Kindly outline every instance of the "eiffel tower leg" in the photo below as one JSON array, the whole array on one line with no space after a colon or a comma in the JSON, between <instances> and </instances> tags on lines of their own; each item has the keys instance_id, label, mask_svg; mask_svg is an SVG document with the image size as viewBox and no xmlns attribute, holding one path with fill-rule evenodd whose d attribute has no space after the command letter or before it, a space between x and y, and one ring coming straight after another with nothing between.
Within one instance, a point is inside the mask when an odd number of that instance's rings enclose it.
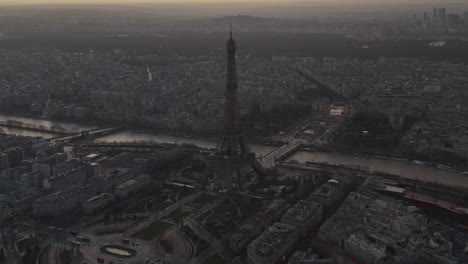
<instances>
[{"instance_id":1,"label":"eiffel tower leg","mask_svg":"<svg viewBox=\"0 0 468 264\"><path fill-rule=\"evenodd\" d=\"M254 157L253 161L251 166L253 170L254 170L257 175L263 178L265 175L265 170L259 161Z\"/></svg>"},{"instance_id":2,"label":"eiffel tower leg","mask_svg":"<svg viewBox=\"0 0 468 264\"><path fill-rule=\"evenodd\" d=\"M238 189L242 191L245 186L247 181L245 180L244 175L241 174L241 171L239 166L236 171L237 179Z\"/></svg>"},{"instance_id":3,"label":"eiffel tower leg","mask_svg":"<svg viewBox=\"0 0 468 264\"><path fill-rule=\"evenodd\" d=\"M218 157L213 160L214 166L214 181L216 188L223 189L231 189L232 185L232 181L233 173L236 171L232 160L219 157Z\"/></svg>"}]
</instances>

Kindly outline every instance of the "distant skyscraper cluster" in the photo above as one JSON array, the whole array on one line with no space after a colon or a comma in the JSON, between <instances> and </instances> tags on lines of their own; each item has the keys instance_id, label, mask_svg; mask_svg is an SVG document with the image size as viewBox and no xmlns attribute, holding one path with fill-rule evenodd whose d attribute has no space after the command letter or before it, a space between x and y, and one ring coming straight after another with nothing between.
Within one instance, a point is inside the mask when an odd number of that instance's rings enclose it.
<instances>
[{"instance_id":1,"label":"distant skyscraper cluster","mask_svg":"<svg viewBox=\"0 0 468 264\"><path fill-rule=\"evenodd\" d=\"M433 8L433 21L436 21L445 22L447 18L446 9L447 8Z\"/></svg>"},{"instance_id":2,"label":"distant skyscraper cluster","mask_svg":"<svg viewBox=\"0 0 468 264\"><path fill-rule=\"evenodd\" d=\"M424 12L423 23L424 29L428 31L438 33L443 32L441 33L446 33L463 30L463 28L468 27L468 10L463 13L448 13L446 8L433 7L431 16L429 12Z\"/></svg>"}]
</instances>

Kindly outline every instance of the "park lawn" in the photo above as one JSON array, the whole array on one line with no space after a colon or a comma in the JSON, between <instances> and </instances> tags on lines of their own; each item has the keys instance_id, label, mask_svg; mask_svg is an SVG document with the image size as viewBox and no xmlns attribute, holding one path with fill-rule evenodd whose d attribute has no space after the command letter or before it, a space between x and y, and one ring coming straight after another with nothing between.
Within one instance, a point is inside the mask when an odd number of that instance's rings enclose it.
<instances>
[{"instance_id":1,"label":"park lawn","mask_svg":"<svg viewBox=\"0 0 468 264\"><path fill-rule=\"evenodd\" d=\"M73 255L72 250L63 250L63 251L59 253L59 258L61 262L62 263L67 264L71 264L73 261Z\"/></svg>"},{"instance_id":2,"label":"park lawn","mask_svg":"<svg viewBox=\"0 0 468 264\"><path fill-rule=\"evenodd\" d=\"M213 213L214 214L210 216L210 218L222 220L230 219L237 218L237 208L231 201L227 200L212 209Z\"/></svg>"},{"instance_id":3,"label":"park lawn","mask_svg":"<svg viewBox=\"0 0 468 264\"><path fill-rule=\"evenodd\" d=\"M205 264L227 264L227 263L223 258L216 254L212 256L207 259L204 263Z\"/></svg>"},{"instance_id":4,"label":"park lawn","mask_svg":"<svg viewBox=\"0 0 468 264\"><path fill-rule=\"evenodd\" d=\"M197 220L199 222L203 221L205 218L211 214L212 214L212 211L210 210L208 211L204 214L198 217Z\"/></svg>"},{"instance_id":5,"label":"park lawn","mask_svg":"<svg viewBox=\"0 0 468 264\"><path fill-rule=\"evenodd\" d=\"M163 201L155 201L153 200L151 208L149 208L150 211L157 212L161 211L165 209L171 205L174 204L169 202Z\"/></svg>"},{"instance_id":6,"label":"park lawn","mask_svg":"<svg viewBox=\"0 0 468 264\"><path fill-rule=\"evenodd\" d=\"M39 242L37 240L30 238L25 238L16 242L17 247L21 252L25 252L28 248L32 248L38 245Z\"/></svg>"},{"instance_id":7,"label":"park lawn","mask_svg":"<svg viewBox=\"0 0 468 264\"><path fill-rule=\"evenodd\" d=\"M186 190L182 191L177 193L179 194L176 194L174 198L177 197L177 201L179 201L188 196L194 193L194 191L192 190Z\"/></svg>"},{"instance_id":8,"label":"park lawn","mask_svg":"<svg viewBox=\"0 0 468 264\"><path fill-rule=\"evenodd\" d=\"M158 195L154 195L153 198L152 205L150 209L151 211L158 212L163 210L173 204L172 202L168 202L168 198L167 197L163 199L162 197ZM188 196L194 193L193 192L192 190L185 191L184 189L184 191L176 192L171 193L169 199L173 201L179 201Z\"/></svg>"},{"instance_id":9,"label":"park lawn","mask_svg":"<svg viewBox=\"0 0 468 264\"><path fill-rule=\"evenodd\" d=\"M163 221L156 221L149 226L139 231L132 236L138 238L148 241L150 241L161 234L173 225L174 224Z\"/></svg>"},{"instance_id":10,"label":"park lawn","mask_svg":"<svg viewBox=\"0 0 468 264\"><path fill-rule=\"evenodd\" d=\"M196 244L196 254L194 255L199 256L200 256L203 251L209 248L209 245L207 241L200 238Z\"/></svg>"},{"instance_id":11,"label":"park lawn","mask_svg":"<svg viewBox=\"0 0 468 264\"><path fill-rule=\"evenodd\" d=\"M131 214L146 213L146 209L145 208L146 202L142 201L135 204L128 208L127 213L127 214Z\"/></svg>"},{"instance_id":12,"label":"park lawn","mask_svg":"<svg viewBox=\"0 0 468 264\"><path fill-rule=\"evenodd\" d=\"M205 193L203 193L193 200L191 203L196 204L198 204L200 208L218 198L218 196L213 195Z\"/></svg>"},{"instance_id":13,"label":"park lawn","mask_svg":"<svg viewBox=\"0 0 468 264\"><path fill-rule=\"evenodd\" d=\"M235 225L232 223L224 223L224 226L220 226L206 225L204 226L207 231L212 235L218 239L220 239L224 237L224 236L235 228Z\"/></svg>"},{"instance_id":14,"label":"park lawn","mask_svg":"<svg viewBox=\"0 0 468 264\"><path fill-rule=\"evenodd\" d=\"M160 243L161 246L163 247L165 252L167 253L171 253L173 252L173 248L169 241L167 240L161 240Z\"/></svg>"},{"instance_id":15,"label":"park lawn","mask_svg":"<svg viewBox=\"0 0 468 264\"><path fill-rule=\"evenodd\" d=\"M205 229L214 236L219 239L220 239L226 234L231 231L235 228L233 221L239 218L237 211L237 207L230 201L226 200L211 210L206 214L207 218L206 217ZM198 220L201 221L205 218ZM221 226L217 225L218 222ZM209 217L207 214L210 213Z\"/></svg>"},{"instance_id":16,"label":"park lawn","mask_svg":"<svg viewBox=\"0 0 468 264\"><path fill-rule=\"evenodd\" d=\"M209 246L208 242L198 236L190 227L186 226L184 226L184 227L180 229L180 232L187 237L194 243L195 247L194 249L196 253L195 256L199 256L202 252L208 248L209 248Z\"/></svg>"},{"instance_id":17,"label":"park lawn","mask_svg":"<svg viewBox=\"0 0 468 264\"><path fill-rule=\"evenodd\" d=\"M146 154L145 153L141 153L135 152L137 153L128 153L124 155L113 158L115 159L110 159L103 162L102 166L105 168L131 168L135 166L135 160L137 159L144 158Z\"/></svg>"},{"instance_id":18,"label":"park lawn","mask_svg":"<svg viewBox=\"0 0 468 264\"><path fill-rule=\"evenodd\" d=\"M173 219L173 221L178 222L187 216L193 213L194 212L192 209L188 208L181 207L171 213L168 217L169 218Z\"/></svg>"}]
</instances>

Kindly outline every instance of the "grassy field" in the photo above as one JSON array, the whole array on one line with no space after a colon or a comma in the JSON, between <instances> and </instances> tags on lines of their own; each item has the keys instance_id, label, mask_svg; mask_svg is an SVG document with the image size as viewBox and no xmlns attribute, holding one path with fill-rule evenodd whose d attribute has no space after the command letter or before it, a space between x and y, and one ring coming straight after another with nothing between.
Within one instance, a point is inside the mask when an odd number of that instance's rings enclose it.
<instances>
[{"instance_id":1,"label":"grassy field","mask_svg":"<svg viewBox=\"0 0 468 264\"><path fill-rule=\"evenodd\" d=\"M237 218L237 207L230 201L226 200L214 208L212 209L213 213L213 215L209 216L217 220L222 221L232 220L236 218Z\"/></svg>"},{"instance_id":2,"label":"grassy field","mask_svg":"<svg viewBox=\"0 0 468 264\"><path fill-rule=\"evenodd\" d=\"M148 154L135 152L136 153L128 153L124 155L117 157L116 158L104 161L102 165L105 168L131 168L136 165L135 164L135 160L143 158Z\"/></svg>"},{"instance_id":3,"label":"grassy field","mask_svg":"<svg viewBox=\"0 0 468 264\"><path fill-rule=\"evenodd\" d=\"M208 211L202 215L197 218L197 221L201 222L202 221L210 215L212 214L212 211L210 210Z\"/></svg>"},{"instance_id":4,"label":"grassy field","mask_svg":"<svg viewBox=\"0 0 468 264\"><path fill-rule=\"evenodd\" d=\"M202 207L218 198L219 197L214 195L203 193L190 202L174 211L167 217L167 219L171 219L176 222L178 222L184 218L195 212L196 209L202 208Z\"/></svg>"},{"instance_id":5,"label":"grassy field","mask_svg":"<svg viewBox=\"0 0 468 264\"><path fill-rule=\"evenodd\" d=\"M63 250L63 251L59 253L59 258L61 262L61 263L66 264L71 264L73 261L73 255L71 250Z\"/></svg>"},{"instance_id":6,"label":"grassy field","mask_svg":"<svg viewBox=\"0 0 468 264\"><path fill-rule=\"evenodd\" d=\"M166 189L167 191L163 193L159 192L154 192L148 197L143 198L134 203L130 206L129 206L127 210L127 214L146 213L146 205L149 212L158 212L170 206L176 201L178 201L184 198L193 193L193 190L182 190L182 191L175 189Z\"/></svg>"},{"instance_id":7,"label":"grassy field","mask_svg":"<svg viewBox=\"0 0 468 264\"><path fill-rule=\"evenodd\" d=\"M32 248L38 245L38 241L36 239L26 238L16 242L18 248L21 252L25 252L28 248Z\"/></svg>"},{"instance_id":8,"label":"grassy field","mask_svg":"<svg viewBox=\"0 0 468 264\"><path fill-rule=\"evenodd\" d=\"M201 238L189 227L187 226L182 227L179 232L181 233L191 240L195 246L194 250L195 254L193 255L198 256L205 250L206 250L209 246L208 242Z\"/></svg>"},{"instance_id":9,"label":"grassy field","mask_svg":"<svg viewBox=\"0 0 468 264\"><path fill-rule=\"evenodd\" d=\"M161 242L160 240L160 245L163 247L165 252L168 253L172 253L173 251L173 249L169 241L167 240L162 240Z\"/></svg>"},{"instance_id":10,"label":"grassy field","mask_svg":"<svg viewBox=\"0 0 468 264\"><path fill-rule=\"evenodd\" d=\"M205 193L202 194L196 198L190 203L195 204L197 204L200 208L209 203L213 201L217 198L218 198L217 196Z\"/></svg>"},{"instance_id":11,"label":"grassy field","mask_svg":"<svg viewBox=\"0 0 468 264\"><path fill-rule=\"evenodd\" d=\"M167 218L169 218L176 222L178 222L184 218L185 217L193 213L195 211L189 208L179 207L181 208L179 208L171 213Z\"/></svg>"},{"instance_id":12,"label":"grassy field","mask_svg":"<svg viewBox=\"0 0 468 264\"><path fill-rule=\"evenodd\" d=\"M205 264L227 264L227 263L223 258L216 254L217 255L214 255L207 259L204 263Z\"/></svg>"},{"instance_id":13,"label":"grassy field","mask_svg":"<svg viewBox=\"0 0 468 264\"><path fill-rule=\"evenodd\" d=\"M147 198L140 201L136 202L133 204L128 208L126 213L129 214L146 213L146 209L145 206L150 199Z\"/></svg>"},{"instance_id":14,"label":"grassy field","mask_svg":"<svg viewBox=\"0 0 468 264\"><path fill-rule=\"evenodd\" d=\"M214 208L198 218L196 219L200 222L202 222L206 230L214 236L219 239L232 230L235 226L234 221L237 221L239 217L236 205L230 201L226 200Z\"/></svg>"},{"instance_id":15,"label":"grassy field","mask_svg":"<svg viewBox=\"0 0 468 264\"><path fill-rule=\"evenodd\" d=\"M174 224L162 221L156 221L149 226L139 231L132 236L138 238L148 241L150 241L163 233Z\"/></svg>"}]
</instances>

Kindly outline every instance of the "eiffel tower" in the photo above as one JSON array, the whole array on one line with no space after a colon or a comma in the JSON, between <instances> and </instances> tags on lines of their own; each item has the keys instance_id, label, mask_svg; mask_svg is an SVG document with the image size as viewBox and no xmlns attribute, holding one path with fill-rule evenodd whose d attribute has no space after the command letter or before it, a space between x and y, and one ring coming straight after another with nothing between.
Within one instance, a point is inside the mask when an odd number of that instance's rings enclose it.
<instances>
[{"instance_id":1,"label":"eiffel tower","mask_svg":"<svg viewBox=\"0 0 468 264\"><path fill-rule=\"evenodd\" d=\"M233 39L232 34L232 27L231 25L230 38L227 43L227 75L225 92L224 113L224 123L223 134L217 145L217 150L214 156L214 175L215 187L227 190L231 189L234 182L241 187L246 183L242 173L251 168L256 172L258 176L263 176L263 168L244 139L241 132L239 103L237 71L236 62L236 43Z\"/></svg>"}]
</instances>

